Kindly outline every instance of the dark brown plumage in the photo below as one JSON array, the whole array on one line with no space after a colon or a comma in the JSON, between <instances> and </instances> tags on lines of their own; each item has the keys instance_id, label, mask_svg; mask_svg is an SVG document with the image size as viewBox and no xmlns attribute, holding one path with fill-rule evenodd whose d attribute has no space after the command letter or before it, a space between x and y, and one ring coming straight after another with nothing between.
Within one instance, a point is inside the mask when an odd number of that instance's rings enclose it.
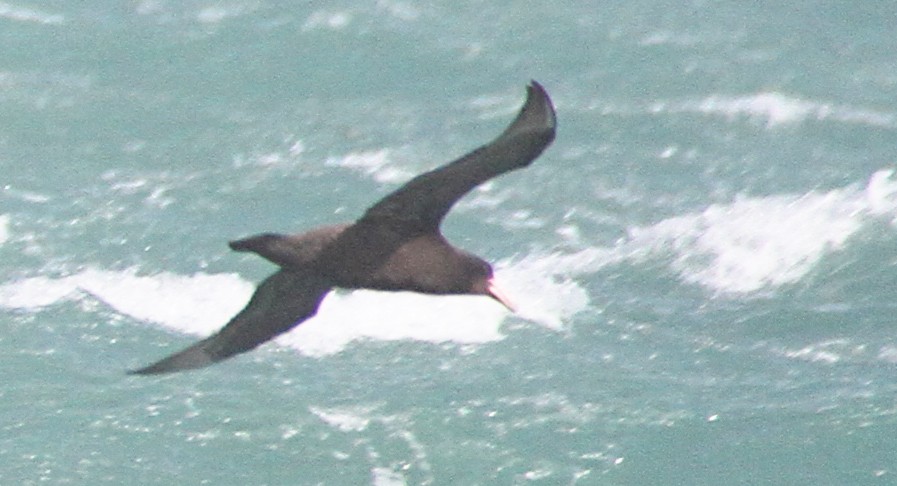
<instances>
[{"instance_id":1,"label":"dark brown plumage","mask_svg":"<svg viewBox=\"0 0 897 486\"><path fill-rule=\"evenodd\" d=\"M149 366L130 372L134 374L158 374L203 367L251 349L294 327L314 315L324 296L334 287L417 292L432 294L468 294L488 296L511 308L510 304L493 283L493 268L485 261L450 245L439 232L440 223L455 202L479 184L506 172L528 166L554 140L556 127L555 113L549 97L540 84L533 82L528 86L526 102L514 121L498 138L453 162L416 177L372 206L355 223L323 227L296 235L263 234L229 243L232 250L254 252L280 266L279 270L260 284L247 306L216 334Z\"/></svg>"}]
</instances>

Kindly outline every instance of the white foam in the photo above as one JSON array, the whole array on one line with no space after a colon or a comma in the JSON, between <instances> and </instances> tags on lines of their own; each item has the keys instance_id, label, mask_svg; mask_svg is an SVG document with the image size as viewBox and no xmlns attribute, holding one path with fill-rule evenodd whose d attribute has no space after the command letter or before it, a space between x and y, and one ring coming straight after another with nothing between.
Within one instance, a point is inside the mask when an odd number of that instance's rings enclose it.
<instances>
[{"instance_id":1,"label":"white foam","mask_svg":"<svg viewBox=\"0 0 897 486\"><path fill-rule=\"evenodd\" d=\"M474 296L433 296L407 292L383 292L364 290L350 292L336 291L325 298L316 317L278 339L280 343L298 349L308 356L322 356L339 352L354 342L361 340L390 341L409 340L434 343L481 344L502 340L505 336L501 329L506 319L512 315L502 306L491 299ZM497 266L497 280L517 307L516 316L553 330L562 330L571 316L587 308L589 300L584 290L571 280L561 278L554 272L532 272L533 267L539 267L540 257L532 257L515 263L503 262Z\"/></svg>"},{"instance_id":2,"label":"white foam","mask_svg":"<svg viewBox=\"0 0 897 486\"><path fill-rule=\"evenodd\" d=\"M387 467L375 467L371 470L372 476L372 486L405 486L407 483L403 475L399 472L393 470Z\"/></svg>"},{"instance_id":3,"label":"white foam","mask_svg":"<svg viewBox=\"0 0 897 486\"><path fill-rule=\"evenodd\" d=\"M139 276L134 270L112 271L88 268L72 275L56 278L41 276L14 281L0 286L0 307L33 311L51 305L82 299L87 294L105 303L117 311L136 319L158 324L190 334L208 334L222 325L244 305L252 291L253 285L232 274L198 274L191 276L182 276L170 273L162 273L150 276Z\"/></svg>"},{"instance_id":4,"label":"white foam","mask_svg":"<svg viewBox=\"0 0 897 486\"><path fill-rule=\"evenodd\" d=\"M153 275L138 275L135 270L113 271L88 268L72 275L55 278L40 276L0 284L0 307L35 312L46 306L93 297L126 316L183 333L204 336L216 331L244 306L254 289L255 285L233 274L196 274L187 276L164 272ZM323 356L339 352L355 342L366 340L389 341L408 340L435 343L479 344L497 341L505 338L500 328L510 313L498 303L489 298L470 296L433 296L404 292L336 291L325 297L316 316L276 340L280 344L294 348L309 356ZM552 329L562 329L564 320L587 305L585 293L570 281L554 281L552 274L527 276L525 264L521 267L510 264L499 270L499 277L520 275L521 279L509 288L522 316Z\"/></svg>"},{"instance_id":5,"label":"white foam","mask_svg":"<svg viewBox=\"0 0 897 486\"><path fill-rule=\"evenodd\" d=\"M769 126L801 121L815 113L821 114L829 109L824 105L819 105L773 92L735 97L709 97L698 103L697 110L709 114L720 114L732 117L744 115L766 119Z\"/></svg>"},{"instance_id":6,"label":"white foam","mask_svg":"<svg viewBox=\"0 0 897 486\"><path fill-rule=\"evenodd\" d=\"M622 260L639 261L647 258L670 257L669 265L684 281L724 293L748 293L796 282L812 270L825 255L844 249L847 241L862 228L880 216L897 217L897 181L890 180L891 170L884 170L873 175L866 187L851 186L826 192L811 191L803 195L785 195L756 198L741 198L729 204L711 206L700 212L669 218L651 226L630 228L628 237L614 249Z\"/></svg>"},{"instance_id":7,"label":"white foam","mask_svg":"<svg viewBox=\"0 0 897 486\"><path fill-rule=\"evenodd\" d=\"M10 186L4 186L3 189L5 195L24 201L32 203L45 203L53 200L50 196L30 191L17 189Z\"/></svg>"},{"instance_id":8,"label":"white foam","mask_svg":"<svg viewBox=\"0 0 897 486\"><path fill-rule=\"evenodd\" d=\"M365 431L373 422L383 428L390 440L401 440L411 452L409 460L413 461L415 468L428 476L420 484L433 484L432 466L428 460L427 450L411 430L405 417L393 415L383 415L374 413L381 405L359 405L348 407L326 407L310 406L309 411L330 426L343 433L356 433ZM379 445L363 438L357 441L357 445L364 444L368 460L371 466L371 477L373 486L401 486L408 483L401 471L407 470L407 464L404 460L399 468L394 461L383 461ZM339 452L337 458L344 459L349 456ZM385 462L391 465L381 465Z\"/></svg>"},{"instance_id":9,"label":"white foam","mask_svg":"<svg viewBox=\"0 0 897 486\"><path fill-rule=\"evenodd\" d=\"M815 343L810 343L799 349L783 347L779 348L773 348L773 351L788 358L804 361L827 364L835 364L847 361L853 361L858 360L865 361L875 356L866 344L856 343L849 339L841 338L826 340ZM887 347L883 347L875 358L891 363Z\"/></svg>"},{"instance_id":10,"label":"white foam","mask_svg":"<svg viewBox=\"0 0 897 486\"><path fill-rule=\"evenodd\" d=\"M133 271L115 272L96 270L86 270L76 276L79 289L92 295L122 313L137 319L164 325L191 334L208 334L217 329L243 307L253 290L253 285L234 274L209 274L199 273L189 276L184 276L166 272L150 276L138 276Z\"/></svg>"},{"instance_id":11,"label":"white foam","mask_svg":"<svg viewBox=\"0 0 897 486\"><path fill-rule=\"evenodd\" d=\"M10 224L10 218L8 214L2 214L0 217L0 245L8 241L10 236L9 226Z\"/></svg>"},{"instance_id":12,"label":"white foam","mask_svg":"<svg viewBox=\"0 0 897 486\"><path fill-rule=\"evenodd\" d=\"M414 21L418 19L421 14L417 7L416 7L411 3L395 0L377 0L376 4L378 9L384 10L393 17L403 21Z\"/></svg>"},{"instance_id":13,"label":"white foam","mask_svg":"<svg viewBox=\"0 0 897 486\"><path fill-rule=\"evenodd\" d=\"M691 34L685 34L680 32L668 31L657 31L647 35L640 40L639 44L644 46L667 45L681 46L688 47L696 45L706 40L705 37Z\"/></svg>"},{"instance_id":14,"label":"white foam","mask_svg":"<svg viewBox=\"0 0 897 486\"><path fill-rule=\"evenodd\" d=\"M480 112L479 119L486 120L497 118L505 119L514 115L519 109L519 99L517 94L506 93L499 95L485 95L474 98L469 103L472 107Z\"/></svg>"},{"instance_id":15,"label":"white foam","mask_svg":"<svg viewBox=\"0 0 897 486\"><path fill-rule=\"evenodd\" d=\"M703 287L717 294L742 295L771 290L797 282L808 274L828 255L846 248L851 238L864 228L884 219L897 227L897 181L890 179L895 171L888 169L874 173L865 186L853 185L825 192L811 191L805 194L790 194L751 198L741 197L729 203L712 205L700 211L667 218L651 225L629 227L626 236L610 247L587 247L577 252L528 255L499 273L509 273L508 283L537 279L516 291L540 301L539 288L553 288L534 313L524 310L520 314L552 328L588 305L588 297L572 278L592 274L610 265L623 263L642 264L648 261L661 261L685 283ZM587 237L580 235L580 244Z\"/></svg>"},{"instance_id":16,"label":"white foam","mask_svg":"<svg viewBox=\"0 0 897 486\"><path fill-rule=\"evenodd\" d=\"M410 293L397 293L360 290L349 293L333 292L325 298L316 317L308 321L291 332L278 339L280 343L298 349L304 354L312 356L323 356L341 351L354 341L363 340L394 341L409 340L436 343L480 344L499 340L504 337L499 329L507 311L497 303L488 299L464 296L449 296L439 297Z\"/></svg>"},{"instance_id":17,"label":"white foam","mask_svg":"<svg viewBox=\"0 0 897 486\"><path fill-rule=\"evenodd\" d=\"M809 345L799 349L783 349L782 352L786 357L803 361L818 362L829 364L835 364L841 361L842 357L839 352L829 349L832 344L840 345L843 342L836 342L832 343L824 343Z\"/></svg>"},{"instance_id":18,"label":"white foam","mask_svg":"<svg viewBox=\"0 0 897 486\"><path fill-rule=\"evenodd\" d=\"M319 10L314 12L307 18L302 27L303 31L308 31L323 28L331 30L342 30L352 22L353 16L349 11L337 11L335 12L323 10Z\"/></svg>"},{"instance_id":19,"label":"white foam","mask_svg":"<svg viewBox=\"0 0 897 486\"><path fill-rule=\"evenodd\" d=\"M727 205L714 205L699 213L669 219L648 228L635 228L630 231L631 243L661 251L666 248L674 255L670 266L687 281L722 291L741 293L755 291L768 286L773 287L796 281L810 270L825 253L840 248L846 239L858 230L861 224L845 201L825 196L814 195L803 198L781 197L743 200Z\"/></svg>"},{"instance_id":20,"label":"white foam","mask_svg":"<svg viewBox=\"0 0 897 486\"><path fill-rule=\"evenodd\" d=\"M349 407L335 407L329 408L310 406L309 410L320 419L329 425L334 427L343 432L360 432L366 430L371 421L371 414L377 407L367 407L363 406Z\"/></svg>"},{"instance_id":21,"label":"white foam","mask_svg":"<svg viewBox=\"0 0 897 486\"><path fill-rule=\"evenodd\" d=\"M57 14L51 14L28 8L14 5L4 2L0 2L0 17L18 21L33 22L48 25L58 25L64 23L64 16Z\"/></svg>"},{"instance_id":22,"label":"white foam","mask_svg":"<svg viewBox=\"0 0 897 486\"><path fill-rule=\"evenodd\" d=\"M858 231L877 220L897 218L897 181L890 180L891 169L874 173L866 186L856 185L824 192L737 199L731 203L712 205L701 211L668 218L650 226L629 228L628 235L611 247L588 247L576 252L535 253L496 264L498 281L517 307L517 315L549 329L562 330L574 315L589 308L591 298L575 278L592 274L610 265L622 263L639 264L649 260L664 262L686 284L698 285L718 294L742 295L775 288L801 280L829 253L841 251ZM119 312L139 320L193 335L208 335L223 326L248 300L255 285L233 274L209 274L179 275L166 272L141 276L134 270L115 271L87 268L75 274L59 277L39 276L0 284L0 307L35 312L46 306L92 296ZM388 341L407 340L436 343L479 344L503 340L502 326L511 313L491 299L472 296L429 296L405 292L337 291L325 298L317 315L276 341L310 356L323 356L342 351L355 342L366 340Z\"/></svg>"},{"instance_id":23,"label":"white foam","mask_svg":"<svg viewBox=\"0 0 897 486\"><path fill-rule=\"evenodd\" d=\"M878 359L891 364L897 364L897 346L890 345L886 345L881 347L877 356Z\"/></svg>"},{"instance_id":24,"label":"white foam","mask_svg":"<svg viewBox=\"0 0 897 486\"><path fill-rule=\"evenodd\" d=\"M496 279L500 287L508 293L515 307L516 315L554 330L561 331L574 315L588 308L590 301L588 294L571 276L576 274L570 267L562 264L560 255L530 255L516 262L506 261L498 263L496 271ZM590 255L581 254L567 255L566 259L575 266L589 262Z\"/></svg>"},{"instance_id":25,"label":"white foam","mask_svg":"<svg viewBox=\"0 0 897 486\"><path fill-rule=\"evenodd\" d=\"M390 149L380 149L371 151L359 152L354 152L338 157L330 157L325 161L325 165L347 168L373 177L374 180L381 183L394 183L406 181L413 175L407 171L393 167L390 158Z\"/></svg>"},{"instance_id":26,"label":"white foam","mask_svg":"<svg viewBox=\"0 0 897 486\"><path fill-rule=\"evenodd\" d=\"M895 173L891 168L887 170L881 170L872 175L865 189L865 202L870 212L877 215L893 215L892 224L897 224L897 184L889 178Z\"/></svg>"},{"instance_id":27,"label":"white foam","mask_svg":"<svg viewBox=\"0 0 897 486\"><path fill-rule=\"evenodd\" d=\"M0 286L0 307L8 309L16 309L34 311L46 306L52 305L73 298L77 291L77 285L68 277L57 279L42 276L38 276L8 283Z\"/></svg>"},{"instance_id":28,"label":"white foam","mask_svg":"<svg viewBox=\"0 0 897 486\"><path fill-rule=\"evenodd\" d=\"M219 23L229 17L239 15L238 11L233 10L218 6L214 7L206 7L201 9L196 15L196 20L205 24L214 24Z\"/></svg>"},{"instance_id":29,"label":"white foam","mask_svg":"<svg viewBox=\"0 0 897 486\"><path fill-rule=\"evenodd\" d=\"M738 96L714 95L698 101L675 102L671 103L661 102L654 105L651 111L660 112L695 112L732 118L745 116L765 121L768 127L804 122L809 119L824 120L832 120L845 123L854 123L884 127L894 127L897 123L897 115L883 112L824 102L807 100L777 92L763 92Z\"/></svg>"},{"instance_id":30,"label":"white foam","mask_svg":"<svg viewBox=\"0 0 897 486\"><path fill-rule=\"evenodd\" d=\"M364 290L349 291L334 291L324 299L317 315L291 332L279 338L277 342L297 349L308 356L322 356L339 352L354 342L361 340L390 341L409 340L434 343L481 344L498 341L505 337L501 329L510 314L503 306L491 299L474 296L433 296L407 292L383 292ZM503 262L497 265L497 280L517 307L516 316L553 330L562 330L571 316L587 308L589 300L585 292L574 282L552 271L540 272L531 270L549 267L540 263L543 257L534 257L515 262Z\"/></svg>"}]
</instances>

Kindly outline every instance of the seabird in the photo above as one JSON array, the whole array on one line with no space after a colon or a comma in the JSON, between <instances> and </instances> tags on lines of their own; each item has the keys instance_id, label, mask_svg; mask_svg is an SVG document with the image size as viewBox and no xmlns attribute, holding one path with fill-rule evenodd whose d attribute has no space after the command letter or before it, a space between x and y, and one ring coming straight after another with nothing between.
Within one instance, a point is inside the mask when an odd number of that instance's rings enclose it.
<instances>
[{"instance_id":1,"label":"seabird","mask_svg":"<svg viewBox=\"0 0 897 486\"><path fill-rule=\"evenodd\" d=\"M527 166L543 152L555 138L556 118L550 98L539 82L528 84L525 104L511 124L496 139L452 162L416 177L372 206L354 223L329 226L294 235L266 233L230 242L230 249L241 252L253 252L278 265L280 269L261 283L247 305L217 333L151 365L128 373L141 375L158 374L204 367L252 349L312 317L327 293L334 288L409 291L438 295L467 294L489 296L513 311L513 306L494 283L492 266L479 257L452 246L440 232L440 224L455 202L477 186L494 177Z\"/></svg>"}]
</instances>

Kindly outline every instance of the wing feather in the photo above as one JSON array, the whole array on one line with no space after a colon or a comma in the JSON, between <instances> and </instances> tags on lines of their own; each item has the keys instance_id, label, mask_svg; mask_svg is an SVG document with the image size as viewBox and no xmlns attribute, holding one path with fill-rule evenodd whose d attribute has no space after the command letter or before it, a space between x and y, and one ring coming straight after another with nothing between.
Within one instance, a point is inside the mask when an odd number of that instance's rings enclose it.
<instances>
[{"instance_id":1,"label":"wing feather","mask_svg":"<svg viewBox=\"0 0 897 486\"><path fill-rule=\"evenodd\" d=\"M534 81L527 88L527 99L517 117L501 135L493 141L446 165L418 176L368 209L359 221L381 221L386 219L423 230L435 230L454 203L475 187L498 175L527 166L540 155L554 139L556 130L556 116L550 98L542 86Z\"/></svg>"},{"instance_id":2,"label":"wing feather","mask_svg":"<svg viewBox=\"0 0 897 486\"><path fill-rule=\"evenodd\" d=\"M167 373L203 367L250 350L301 323L315 314L321 301L330 289L330 285L315 277L285 270L281 270L267 278L257 289L247 306L217 333L181 351L148 366L128 373L143 375Z\"/></svg>"}]
</instances>

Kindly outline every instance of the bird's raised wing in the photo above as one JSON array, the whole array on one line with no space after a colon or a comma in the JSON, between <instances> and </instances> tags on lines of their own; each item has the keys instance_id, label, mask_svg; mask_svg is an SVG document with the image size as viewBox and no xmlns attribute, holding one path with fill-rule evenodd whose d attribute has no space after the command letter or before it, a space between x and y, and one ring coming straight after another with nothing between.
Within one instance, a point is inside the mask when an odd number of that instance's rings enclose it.
<instances>
[{"instance_id":1,"label":"bird's raised wing","mask_svg":"<svg viewBox=\"0 0 897 486\"><path fill-rule=\"evenodd\" d=\"M453 162L418 176L368 209L359 221L376 221L389 220L392 224L408 225L423 230L435 230L455 202L475 187L492 178L509 171L527 166L554 140L556 128L556 117L550 98L542 86L534 81L527 87L527 99L517 117L498 138Z\"/></svg>"},{"instance_id":2,"label":"bird's raised wing","mask_svg":"<svg viewBox=\"0 0 897 486\"><path fill-rule=\"evenodd\" d=\"M247 306L217 333L183 350L146 367L129 372L129 374L159 374L204 367L237 354L248 351L299 324L315 314L321 301L330 289L330 285L316 277L289 271L281 270L269 277L258 287Z\"/></svg>"}]
</instances>

